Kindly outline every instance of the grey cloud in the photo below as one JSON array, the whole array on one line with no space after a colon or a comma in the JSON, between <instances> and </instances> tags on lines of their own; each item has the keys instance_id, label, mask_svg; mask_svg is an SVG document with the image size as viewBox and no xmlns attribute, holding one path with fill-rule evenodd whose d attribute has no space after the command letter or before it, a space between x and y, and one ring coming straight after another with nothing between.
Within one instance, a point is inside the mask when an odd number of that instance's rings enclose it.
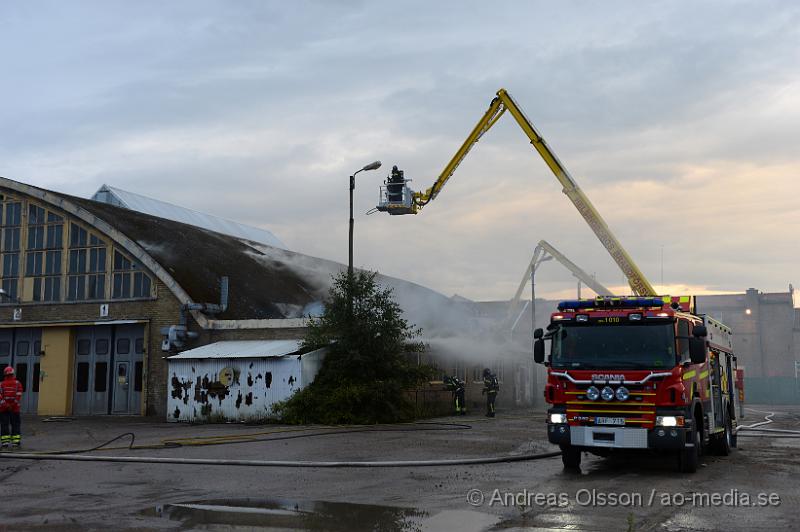
<instances>
[{"instance_id":1,"label":"grey cloud","mask_svg":"<svg viewBox=\"0 0 800 532\"><path fill-rule=\"evenodd\" d=\"M483 139L438 200L415 219L362 216L377 198L377 185L393 162L406 169L416 189L428 186L466 136L500 86L508 88L591 196L651 280L657 280L660 244L666 246L665 281L733 287L748 285L783 288L800 256L766 225L781 223L797 232L800 222L784 204L753 216L750 226L730 235L713 219L713 270L694 269L703 252L690 246L692 229L702 212L685 213L681 205L662 205L659 197L637 198L658 206L670 220L644 231L617 212L622 200L601 194L611 184L654 182L691 195L694 185L684 179L689 168L785 164L797 171L796 141L800 120L796 102L765 114L777 96L798 85L800 10L782 2L681 2L646 6L624 2L593 4L470 3L466 4L342 2L308 2L285 5L256 2L176 2L168 4L85 2L34 10L21 4L0 10L5 32L0 38L0 56L16 83L0 86L2 132L0 175L87 196L103 182L270 229L297 250L339 260L346 257L347 174L375 157L385 161L381 171L358 176L356 257L361 264L441 290L485 297L509 297L537 240L545 237L608 284L619 283L620 274L508 116ZM516 197L534 193L543 204L505 216L502 206ZM465 232L471 210L485 203L498 206L480 226ZM542 273L543 289L560 289L571 280L550 267ZM731 186L722 175L717 187ZM720 218L737 215L717 210ZM686 224L679 236L674 224Z\"/></svg>"}]
</instances>

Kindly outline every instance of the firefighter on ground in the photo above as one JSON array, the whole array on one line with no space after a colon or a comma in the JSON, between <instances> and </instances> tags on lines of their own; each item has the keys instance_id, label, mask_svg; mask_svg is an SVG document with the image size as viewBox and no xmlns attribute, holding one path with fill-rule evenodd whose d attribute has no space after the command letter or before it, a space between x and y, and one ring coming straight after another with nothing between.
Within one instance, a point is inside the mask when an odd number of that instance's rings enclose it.
<instances>
[{"instance_id":1,"label":"firefighter on ground","mask_svg":"<svg viewBox=\"0 0 800 532\"><path fill-rule=\"evenodd\" d=\"M497 394L499 390L499 383L497 377L491 372L489 368L485 368L483 371L483 379L484 387L481 394L486 394L487 398L487 417L495 417L495 402Z\"/></svg>"},{"instance_id":2,"label":"firefighter on ground","mask_svg":"<svg viewBox=\"0 0 800 532\"><path fill-rule=\"evenodd\" d=\"M455 415L466 415L465 398L465 382L459 379L455 376L451 377L445 377L444 380L448 390L452 391L455 408Z\"/></svg>"},{"instance_id":3,"label":"firefighter on ground","mask_svg":"<svg viewBox=\"0 0 800 532\"><path fill-rule=\"evenodd\" d=\"M11 366L7 366L4 370L4 377L0 385L0 443L3 448L19 447L21 443L20 423L20 408L23 389L22 385L15 377L14 370Z\"/></svg>"}]
</instances>

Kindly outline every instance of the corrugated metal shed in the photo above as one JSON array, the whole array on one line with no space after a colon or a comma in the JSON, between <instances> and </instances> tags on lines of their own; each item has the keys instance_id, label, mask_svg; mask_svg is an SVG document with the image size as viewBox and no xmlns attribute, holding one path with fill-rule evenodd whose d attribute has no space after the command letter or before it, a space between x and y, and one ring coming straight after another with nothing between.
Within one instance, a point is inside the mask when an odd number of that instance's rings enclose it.
<instances>
[{"instance_id":1,"label":"corrugated metal shed","mask_svg":"<svg viewBox=\"0 0 800 532\"><path fill-rule=\"evenodd\" d=\"M158 217L192 225L228 235L246 239L282 249L287 249L286 245L279 240L274 234L267 230L246 225L237 222L196 211L127 191L104 184L92 197L92 200L125 208Z\"/></svg>"},{"instance_id":2,"label":"corrugated metal shed","mask_svg":"<svg viewBox=\"0 0 800 532\"><path fill-rule=\"evenodd\" d=\"M167 404L168 421L206 422L225 421L261 421L271 417L273 404L288 398L294 393L312 382L320 368L324 355L324 349L299 354L301 340L265 340L261 341L230 341L218 342L187 351L168 358L171 389Z\"/></svg>"}]
</instances>

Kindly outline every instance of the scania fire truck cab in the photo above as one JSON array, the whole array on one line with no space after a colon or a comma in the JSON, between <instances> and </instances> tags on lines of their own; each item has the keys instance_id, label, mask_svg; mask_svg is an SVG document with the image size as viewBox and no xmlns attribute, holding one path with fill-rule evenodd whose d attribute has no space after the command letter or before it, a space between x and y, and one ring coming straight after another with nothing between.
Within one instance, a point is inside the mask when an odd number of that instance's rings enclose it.
<instances>
[{"instance_id":1,"label":"scania fire truck cab","mask_svg":"<svg viewBox=\"0 0 800 532\"><path fill-rule=\"evenodd\" d=\"M579 469L582 451L604 456L613 452L638 449L672 453L678 457L678 466L684 472L695 472L701 455L708 448L726 456L736 444L735 429L738 415L742 412L741 397L737 388L737 361L733 352L731 330L717 320L694 312L694 297L602 297L560 302L545 333L541 328L534 332L534 360L549 367L544 397L551 406L547 412L547 431L549 441L560 446L565 468ZM550 341L550 352L545 361L545 340Z\"/></svg>"}]
</instances>

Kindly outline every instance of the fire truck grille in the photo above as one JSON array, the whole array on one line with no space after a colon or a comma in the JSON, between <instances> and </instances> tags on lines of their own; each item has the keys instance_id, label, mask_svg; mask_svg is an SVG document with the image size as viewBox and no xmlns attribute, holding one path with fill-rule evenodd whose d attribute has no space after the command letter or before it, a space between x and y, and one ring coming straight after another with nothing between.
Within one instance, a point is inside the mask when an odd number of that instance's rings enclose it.
<instances>
[{"instance_id":1,"label":"fire truck grille","mask_svg":"<svg viewBox=\"0 0 800 532\"><path fill-rule=\"evenodd\" d=\"M651 427L655 421L655 393L635 391L630 391L630 399L626 401L605 401L601 399L592 401L587 398L584 391L568 392L572 396L567 402L567 417L569 422L581 425L595 425L612 426Z\"/></svg>"}]
</instances>

